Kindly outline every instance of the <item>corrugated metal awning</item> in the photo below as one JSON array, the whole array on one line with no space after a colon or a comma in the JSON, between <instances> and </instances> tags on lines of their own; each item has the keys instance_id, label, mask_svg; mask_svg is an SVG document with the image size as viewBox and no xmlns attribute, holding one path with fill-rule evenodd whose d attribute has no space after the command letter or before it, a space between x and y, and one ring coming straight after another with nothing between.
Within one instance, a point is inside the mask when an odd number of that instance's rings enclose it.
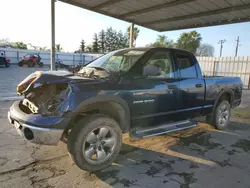
<instances>
[{"instance_id":1,"label":"corrugated metal awning","mask_svg":"<svg viewBox=\"0 0 250 188\"><path fill-rule=\"evenodd\" d=\"M166 31L193 28L210 26L244 22L250 21L250 0L60 0L60 1L80 7L125 21L132 22L138 25L158 31Z\"/></svg>"}]
</instances>

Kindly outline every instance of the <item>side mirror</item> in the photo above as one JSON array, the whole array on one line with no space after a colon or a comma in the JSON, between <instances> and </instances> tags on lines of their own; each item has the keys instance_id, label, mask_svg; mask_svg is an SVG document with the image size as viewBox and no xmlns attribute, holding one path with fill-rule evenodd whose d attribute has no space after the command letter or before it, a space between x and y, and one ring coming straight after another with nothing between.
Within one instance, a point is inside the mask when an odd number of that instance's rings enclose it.
<instances>
[{"instance_id":1,"label":"side mirror","mask_svg":"<svg viewBox=\"0 0 250 188\"><path fill-rule=\"evenodd\" d=\"M143 72L143 76L159 76L160 74L160 68L157 67L153 65L148 65L144 67Z\"/></svg>"}]
</instances>

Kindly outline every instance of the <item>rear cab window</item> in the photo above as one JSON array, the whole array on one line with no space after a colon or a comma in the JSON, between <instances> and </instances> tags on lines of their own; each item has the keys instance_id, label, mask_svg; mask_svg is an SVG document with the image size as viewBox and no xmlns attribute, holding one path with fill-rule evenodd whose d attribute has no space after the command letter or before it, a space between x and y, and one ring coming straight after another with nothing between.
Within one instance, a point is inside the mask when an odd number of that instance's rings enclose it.
<instances>
[{"instance_id":1,"label":"rear cab window","mask_svg":"<svg viewBox=\"0 0 250 188\"><path fill-rule=\"evenodd\" d=\"M196 67L193 59L192 56L187 53L183 53L185 52L181 53L177 53L175 54L176 58L176 62L179 72L179 77L182 78L196 78L198 77Z\"/></svg>"}]
</instances>

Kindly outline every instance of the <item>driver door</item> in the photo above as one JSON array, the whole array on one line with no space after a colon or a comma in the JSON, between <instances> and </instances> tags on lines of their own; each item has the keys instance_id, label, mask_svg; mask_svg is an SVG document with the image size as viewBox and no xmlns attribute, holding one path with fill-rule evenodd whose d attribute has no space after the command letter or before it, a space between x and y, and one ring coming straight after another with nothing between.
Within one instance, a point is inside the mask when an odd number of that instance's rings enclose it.
<instances>
[{"instance_id":1,"label":"driver door","mask_svg":"<svg viewBox=\"0 0 250 188\"><path fill-rule=\"evenodd\" d=\"M153 49L149 56L140 64L134 67L130 88L133 96L131 101L132 125L138 124L145 125L156 125L160 124L164 122L168 122L173 120L176 107L177 100L179 95L178 90L179 84L172 59L171 51L164 49ZM160 74L156 76L150 76L145 74L144 68L149 65L160 69Z\"/></svg>"}]
</instances>

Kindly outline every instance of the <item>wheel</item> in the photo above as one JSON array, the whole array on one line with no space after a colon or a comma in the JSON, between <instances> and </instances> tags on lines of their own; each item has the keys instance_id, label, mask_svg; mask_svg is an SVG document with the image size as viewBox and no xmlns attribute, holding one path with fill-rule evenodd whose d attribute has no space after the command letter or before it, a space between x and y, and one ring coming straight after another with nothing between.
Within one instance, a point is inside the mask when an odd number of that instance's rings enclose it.
<instances>
[{"instance_id":1,"label":"wheel","mask_svg":"<svg viewBox=\"0 0 250 188\"><path fill-rule=\"evenodd\" d=\"M231 108L229 102L226 100L222 100L217 106L212 114L207 116L206 119L210 124L215 126L217 129L222 130L226 129L228 126L230 120L231 114Z\"/></svg>"},{"instance_id":2,"label":"wheel","mask_svg":"<svg viewBox=\"0 0 250 188\"><path fill-rule=\"evenodd\" d=\"M7 61L5 65L6 69L8 67L10 67L10 63L8 62Z\"/></svg>"},{"instance_id":3,"label":"wheel","mask_svg":"<svg viewBox=\"0 0 250 188\"><path fill-rule=\"evenodd\" d=\"M19 67L22 67L23 66L23 62L21 60L18 64Z\"/></svg>"},{"instance_id":4,"label":"wheel","mask_svg":"<svg viewBox=\"0 0 250 188\"><path fill-rule=\"evenodd\" d=\"M28 67L34 67L34 63L31 61L28 62Z\"/></svg>"},{"instance_id":5,"label":"wheel","mask_svg":"<svg viewBox=\"0 0 250 188\"><path fill-rule=\"evenodd\" d=\"M39 63L39 67L43 67L43 63L41 63L43 62Z\"/></svg>"},{"instance_id":6,"label":"wheel","mask_svg":"<svg viewBox=\"0 0 250 188\"><path fill-rule=\"evenodd\" d=\"M96 114L85 118L79 121L72 129L69 136L68 141L68 150L71 156L71 157L78 167L84 170L91 172L97 171L105 168L109 166L113 161L118 154L120 150L122 142L122 135L120 127L118 123L113 119L105 115L100 114Z\"/></svg>"}]
</instances>

